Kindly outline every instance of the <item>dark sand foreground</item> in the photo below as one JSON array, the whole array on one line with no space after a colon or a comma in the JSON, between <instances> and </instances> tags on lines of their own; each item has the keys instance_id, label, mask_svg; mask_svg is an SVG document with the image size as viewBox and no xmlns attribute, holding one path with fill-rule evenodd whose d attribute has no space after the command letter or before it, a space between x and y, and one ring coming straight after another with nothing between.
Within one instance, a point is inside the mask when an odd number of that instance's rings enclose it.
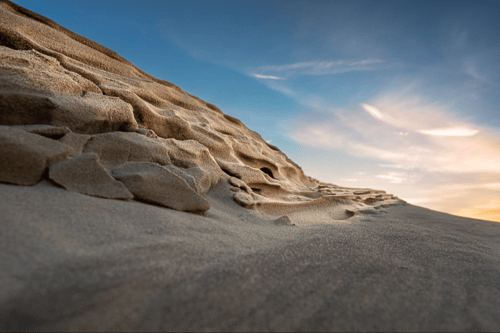
<instances>
[{"instance_id":1,"label":"dark sand foreground","mask_svg":"<svg viewBox=\"0 0 500 333\"><path fill-rule=\"evenodd\" d=\"M323 215L323 223L304 226L279 225L257 211L244 209L232 201L229 187L222 184L207 194L211 207L209 216L194 215L140 203L94 198L51 186L43 182L33 187L0 185L0 209L3 213L0 263L3 268L0 274L0 326L2 330L35 330L204 331L217 330L286 331L350 331L380 330L388 331L500 331L500 224L458 217L410 205L393 206L378 214L354 216L343 220L329 220Z\"/></svg>"}]
</instances>

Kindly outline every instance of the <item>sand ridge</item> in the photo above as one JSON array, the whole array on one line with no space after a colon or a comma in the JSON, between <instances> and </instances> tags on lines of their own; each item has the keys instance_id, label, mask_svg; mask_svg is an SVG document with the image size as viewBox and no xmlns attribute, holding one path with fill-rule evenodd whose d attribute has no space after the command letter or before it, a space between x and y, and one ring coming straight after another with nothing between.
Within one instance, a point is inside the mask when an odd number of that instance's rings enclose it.
<instances>
[{"instance_id":1,"label":"sand ridge","mask_svg":"<svg viewBox=\"0 0 500 333\"><path fill-rule=\"evenodd\" d=\"M382 191L343 188L330 184L322 183L305 175L303 170L277 148L265 142L258 133L251 131L237 119L224 113L216 107L189 94L173 84L148 75L112 51L64 28L50 20L8 1L0 1L0 103L0 125L17 127L59 142L60 147L72 147L71 152L66 155L77 163L79 154L95 153L99 166L113 176L112 170L120 164L129 162L157 164L161 171L156 174L159 180L169 172L186 183L184 195L186 201L190 201L189 188L201 196L220 181L232 181L235 202L246 208L275 207L282 211L321 204L327 201L351 200L354 209L375 206L379 203L398 203L397 198ZM14 177L3 177L2 181L14 184L22 184ZM191 211L198 207L208 210L207 206L193 203L185 208ZM25 126L45 126L45 131L35 131ZM65 188L74 191L81 187L69 185L67 176ZM166 203L156 197L148 201ZM90 189L80 193L98 193ZM142 173L136 167L136 178ZM11 154L4 148L2 154ZM181 206L165 204L166 207Z\"/></svg>"}]
</instances>

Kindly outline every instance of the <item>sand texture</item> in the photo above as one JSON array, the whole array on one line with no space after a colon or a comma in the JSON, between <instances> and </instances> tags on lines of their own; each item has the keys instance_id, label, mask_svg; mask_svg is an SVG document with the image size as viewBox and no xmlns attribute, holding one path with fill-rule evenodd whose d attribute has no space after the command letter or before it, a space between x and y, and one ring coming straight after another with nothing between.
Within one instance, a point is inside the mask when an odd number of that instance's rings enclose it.
<instances>
[{"instance_id":1,"label":"sand texture","mask_svg":"<svg viewBox=\"0 0 500 333\"><path fill-rule=\"evenodd\" d=\"M269 144L239 121L169 82L152 77L112 51L10 1L0 0L0 268L0 330L118 330L122 331L223 330L357 330L500 330L500 224L455 217L413 206L384 191L365 188L346 188L313 179L276 147Z\"/></svg>"},{"instance_id":2,"label":"sand texture","mask_svg":"<svg viewBox=\"0 0 500 333\"><path fill-rule=\"evenodd\" d=\"M255 210L245 209L233 202L230 187L221 183L205 194L211 206L208 216L187 213L134 201L110 200L68 191L42 182L32 187L0 184L1 233L0 244L0 324L1 330L76 331L424 331L500 331L500 224L452 216L409 205L398 205L385 208L383 213L334 220L335 205L303 213L291 213L288 218L272 219Z\"/></svg>"}]
</instances>

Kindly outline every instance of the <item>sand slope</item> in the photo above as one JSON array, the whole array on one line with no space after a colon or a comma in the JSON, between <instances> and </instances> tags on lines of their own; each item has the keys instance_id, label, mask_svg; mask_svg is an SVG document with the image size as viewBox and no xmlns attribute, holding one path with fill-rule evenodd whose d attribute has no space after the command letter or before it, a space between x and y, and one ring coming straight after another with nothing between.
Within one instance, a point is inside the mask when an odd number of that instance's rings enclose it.
<instances>
[{"instance_id":1,"label":"sand slope","mask_svg":"<svg viewBox=\"0 0 500 333\"><path fill-rule=\"evenodd\" d=\"M233 192L222 183L207 193L212 212L206 217L140 203L98 198L67 191L43 182L33 187L0 185L0 209L3 213L0 258L0 326L4 330L74 330L165 331L248 330L309 331L313 330L480 331L498 331L500 327L500 224L457 217L409 205L388 207L385 213L366 215L301 227L293 227L277 224L257 211L244 209L230 200ZM317 211L315 215L326 220L329 215Z\"/></svg>"}]
</instances>

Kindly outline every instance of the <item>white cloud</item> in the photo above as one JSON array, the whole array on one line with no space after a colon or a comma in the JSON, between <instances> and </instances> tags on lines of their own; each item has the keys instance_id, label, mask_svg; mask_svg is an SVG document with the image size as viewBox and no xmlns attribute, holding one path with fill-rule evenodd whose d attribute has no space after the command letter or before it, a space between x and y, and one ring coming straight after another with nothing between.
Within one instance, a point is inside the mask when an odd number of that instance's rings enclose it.
<instances>
[{"instance_id":1,"label":"white cloud","mask_svg":"<svg viewBox=\"0 0 500 333\"><path fill-rule=\"evenodd\" d=\"M378 175L375 177L382 179L386 179L390 181L392 183L402 183L405 179L401 173L394 173L390 172L392 173Z\"/></svg>"},{"instance_id":2,"label":"white cloud","mask_svg":"<svg viewBox=\"0 0 500 333\"><path fill-rule=\"evenodd\" d=\"M266 75L256 74L251 75L257 78L263 79L280 80L284 80L284 78L276 76Z\"/></svg>"},{"instance_id":3,"label":"white cloud","mask_svg":"<svg viewBox=\"0 0 500 333\"><path fill-rule=\"evenodd\" d=\"M295 75L328 75L356 71L369 71L383 68L382 64L385 62L379 59L366 59L364 60L346 60L324 61L318 61L300 62L283 65L272 65L262 66L257 69L259 73L267 73L265 74L258 74L264 76L269 76L274 77L276 74L281 73L286 76Z\"/></svg>"},{"instance_id":4,"label":"white cloud","mask_svg":"<svg viewBox=\"0 0 500 333\"><path fill-rule=\"evenodd\" d=\"M290 133L290 137L299 143L310 146L339 150L354 156L372 158L392 162L392 167L402 169L420 169L429 172L467 173L488 172L500 173L500 146L495 143L494 133L489 135L488 129L464 122L451 115L443 106L434 107L435 113L432 119L427 119L426 104L422 113L418 113L418 107L413 104L410 112L405 112L408 108L400 108L390 107L386 100L384 104L391 113L384 113L380 107L369 108L367 103L362 108L373 111L368 113L374 117L383 119L383 122L374 122L354 110L344 111L339 111L334 114L308 119L304 115L296 124L296 129ZM414 127L408 135L399 135L395 128ZM434 130L418 129L421 125L429 128L434 119L441 126ZM394 121L385 121L392 118ZM395 113L399 119L394 118ZM446 110L440 114L440 110Z\"/></svg>"},{"instance_id":5,"label":"white cloud","mask_svg":"<svg viewBox=\"0 0 500 333\"><path fill-rule=\"evenodd\" d=\"M280 71L280 70L299 69L311 69L316 70L326 70L342 68L359 68L360 66L364 66L376 64L383 62L378 59L368 59L370 60L354 61L343 60L331 61L320 61L302 62L284 65L278 66L270 66L269 68Z\"/></svg>"},{"instance_id":6,"label":"white cloud","mask_svg":"<svg viewBox=\"0 0 500 333\"><path fill-rule=\"evenodd\" d=\"M476 130L473 130L465 128L441 128L443 129L423 130L418 131L419 133L427 135L438 136L471 136L476 134L480 131Z\"/></svg>"},{"instance_id":7,"label":"white cloud","mask_svg":"<svg viewBox=\"0 0 500 333\"><path fill-rule=\"evenodd\" d=\"M379 164L380 167L391 168L398 169L402 169L407 170L412 169L412 167L402 166L404 165L398 164Z\"/></svg>"},{"instance_id":8,"label":"white cloud","mask_svg":"<svg viewBox=\"0 0 500 333\"><path fill-rule=\"evenodd\" d=\"M272 89L282 93L288 96L292 97L296 96L296 93L291 89L285 86L277 84L272 84L268 84L268 87ZM273 81L273 83L277 82L275 81Z\"/></svg>"},{"instance_id":9,"label":"white cloud","mask_svg":"<svg viewBox=\"0 0 500 333\"><path fill-rule=\"evenodd\" d=\"M467 128L464 123L458 120L448 105L426 101L419 97L405 91L398 92L400 93L386 94L368 103L362 103L361 106L373 117L382 121L396 128L403 133L409 131L417 132L423 130L429 130L429 128Z\"/></svg>"},{"instance_id":10,"label":"white cloud","mask_svg":"<svg viewBox=\"0 0 500 333\"><path fill-rule=\"evenodd\" d=\"M367 104L361 104L362 107L374 117L381 120L385 118L384 116L379 110L372 106Z\"/></svg>"}]
</instances>

